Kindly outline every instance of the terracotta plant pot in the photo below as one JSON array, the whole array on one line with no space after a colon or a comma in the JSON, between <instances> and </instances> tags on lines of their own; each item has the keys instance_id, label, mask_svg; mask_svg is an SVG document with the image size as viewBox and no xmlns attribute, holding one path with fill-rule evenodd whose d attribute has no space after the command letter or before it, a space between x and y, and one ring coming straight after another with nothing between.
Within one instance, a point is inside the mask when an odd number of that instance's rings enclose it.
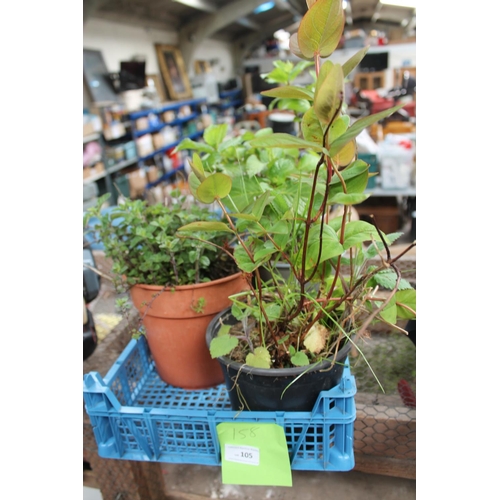
<instances>
[{"instance_id":1,"label":"terracotta plant pot","mask_svg":"<svg viewBox=\"0 0 500 500\"><path fill-rule=\"evenodd\" d=\"M206 330L211 320L220 312L231 305L229 296L249 288L241 272L233 275L206 283L180 286L163 290L161 286L139 284L132 287L130 291L133 304L139 311L142 317L147 341L159 375L163 381L173 386L185 389L198 389L209 388L224 382L224 378L218 361L211 358L205 339Z\"/></svg>"}]
</instances>

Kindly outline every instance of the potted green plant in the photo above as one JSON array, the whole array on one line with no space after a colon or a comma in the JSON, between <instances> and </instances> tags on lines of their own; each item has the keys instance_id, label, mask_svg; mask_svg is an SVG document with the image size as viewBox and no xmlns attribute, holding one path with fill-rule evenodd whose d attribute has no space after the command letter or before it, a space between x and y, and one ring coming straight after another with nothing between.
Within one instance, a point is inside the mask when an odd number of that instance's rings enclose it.
<instances>
[{"instance_id":1,"label":"potted green plant","mask_svg":"<svg viewBox=\"0 0 500 500\"><path fill-rule=\"evenodd\" d=\"M290 50L304 60L314 62L314 84L300 87L289 83L297 67L289 62L278 65L272 77L281 79L281 85L263 94L295 105L300 104L300 133L296 136L264 130L224 140L226 132L223 126L212 128L203 145L186 141L179 147L193 149L189 182L192 194L203 203L218 203L225 218L221 221L198 221L182 227L180 231L224 231L236 241L233 257L239 268L247 277L249 289L232 297L233 305L213 319L207 331L210 352L222 365L234 409L310 411L320 391L329 389L339 383L349 349L359 348L359 341L369 336L369 327L377 322L384 322L401 329L398 323L416 317L416 293L397 268L398 260L412 245L399 255L391 255L391 246L401 234L385 234L373 223L350 219L351 207L369 198L365 191L370 174L368 164L357 158L356 137L362 130L396 111L400 106L351 122L344 101L344 80L361 60L369 48L362 49L342 65L327 59L336 48L343 33L344 17L341 0L308 0L309 9L301 21L298 32L290 38ZM289 270L288 278L278 271L276 263L287 263ZM341 207L341 216L329 216L332 206Z\"/></svg>"},{"instance_id":2,"label":"potted green plant","mask_svg":"<svg viewBox=\"0 0 500 500\"><path fill-rule=\"evenodd\" d=\"M196 389L214 386L223 382L222 372L217 361L211 358L205 340L206 328L212 318L231 304L229 296L246 288L247 284L230 255L226 234L216 233L184 236L176 234L179 227L196 220L210 221L215 216L208 207L193 203L188 205L186 197L174 191L170 205L155 204L151 205L142 200L127 200L110 210L102 210L102 205L109 195L102 196L98 205L88 210L84 217L84 227L89 227L89 221L95 238L103 244L105 255L112 260L117 292L128 291L135 307L139 310L147 341L159 375L166 383L186 389Z\"/></svg>"}]
</instances>

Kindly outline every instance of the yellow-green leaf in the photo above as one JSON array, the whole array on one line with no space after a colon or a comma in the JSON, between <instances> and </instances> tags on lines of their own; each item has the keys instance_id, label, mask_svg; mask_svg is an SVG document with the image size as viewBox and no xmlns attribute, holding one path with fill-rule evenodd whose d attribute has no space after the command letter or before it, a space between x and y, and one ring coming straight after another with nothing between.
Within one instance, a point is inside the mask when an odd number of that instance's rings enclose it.
<instances>
[{"instance_id":1,"label":"yellow-green leaf","mask_svg":"<svg viewBox=\"0 0 500 500\"><path fill-rule=\"evenodd\" d=\"M344 167L350 164L355 158L357 149L356 148L356 142L357 141L353 140L347 144L332 158L339 167Z\"/></svg>"},{"instance_id":2,"label":"yellow-green leaf","mask_svg":"<svg viewBox=\"0 0 500 500\"><path fill-rule=\"evenodd\" d=\"M392 114L404 106L404 102L375 114L367 116L357 120L345 133L330 144L330 154L332 157L340 151L344 145L361 133L365 128L375 123Z\"/></svg>"},{"instance_id":3,"label":"yellow-green leaf","mask_svg":"<svg viewBox=\"0 0 500 500\"><path fill-rule=\"evenodd\" d=\"M210 353L212 358L215 358L227 355L237 346L238 342L237 338L228 334L223 334L225 335L218 336L212 339L210 345Z\"/></svg>"},{"instance_id":4,"label":"yellow-green leaf","mask_svg":"<svg viewBox=\"0 0 500 500\"><path fill-rule=\"evenodd\" d=\"M232 182L231 177L222 173L215 173L204 179L201 183L196 192L198 199L204 203L209 204L216 200L225 198L231 190Z\"/></svg>"},{"instance_id":5,"label":"yellow-green leaf","mask_svg":"<svg viewBox=\"0 0 500 500\"><path fill-rule=\"evenodd\" d=\"M282 86L260 92L262 95L270 97L282 98L299 99L305 99L309 101L312 101L314 97L312 92L306 89L301 88L293 86Z\"/></svg>"},{"instance_id":6,"label":"yellow-green leaf","mask_svg":"<svg viewBox=\"0 0 500 500\"><path fill-rule=\"evenodd\" d=\"M325 326L318 323L315 323L310 329L305 338L303 342L304 346L311 352L316 354L320 352L324 349L329 332Z\"/></svg>"},{"instance_id":7,"label":"yellow-green leaf","mask_svg":"<svg viewBox=\"0 0 500 500\"><path fill-rule=\"evenodd\" d=\"M198 179L201 181L206 177L201 159L197 153L193 153L193 159L189 161L192 170Z\"/></svg>"},{"instance_id":8,"label":"yellow-green leaf","mask_svg":"<svg viewBox=\"0 0 500 500\"><path fill-rule=\"evenodd\" d=\"M304 56L301 51L298 44L298 37L297 33L295 33L290 37L289 42L289 48L292 53L298 57L302 59L309 60L309 61L313 58Z\"/></svg>"},{"instance_id":9,"label":"yellow-green leaf","mask_svg":"<svg viewBox=\"0 0 500 500\"><path fill-rule=\"evenodd\" d=\"M218 221L198 221L191 223L187 224L179 228L178 231L183 232L207 231L211 232L215 231L224 232L233 232L228 225L222 222Z\"/></svg>"},{"instance_id":10,"label":"yellow-green leaf","mask_svg":"<svg viewBox=\"0 0 500 500\"><path fill-rule=\"evenodd\" d=\"M260 346L255 349L253 353L249 353L246 358L246 363L247 365L259 368L270 368L271 364L271 359L269 353L265 347Z\"/></svg>"},{"instance_id":11,"label":"yellow-green leaf","mask_svg":"<svg viewBox=\"0 0 500 500\"><path fill-rule=\"evenodd\" d=\"M313 107L311 107L304 115L302 119L301 128L302 133L305 140L315 142L322 145L323 139L323 129L317 117Z\"/></svg>"},{"instance_id":12,"label":"yellow-green leaf","mask_svg":"<svg viewBox=\"0 0 500 500\"><path fill-rule=\"evenodd\" d=\"M335 113L341 105L343 99L344 87L344 78L340 64L335 64L330 61L326 61L321 67L315 92L314 101L313 106L317 116L322 123L327 124L331 121Z\"/></svg>"},{"instance_id":13,"label":"yellow-green leaf","mask_svg":"<svg viewBox=\"0 0 500 500\"><path fill-rule=\"evenodd\" d=\"M361 61L366 54L370 46L366 46L359 51L354 55L347 61L344 63L342 67L344 76L346 76L351 73L351 72Z\"/></svg>"},{"instance_id":14,"label":"yellow-green leaf","mask_svg":"<svg viewBox=\"0 0 500 500\"><path fill-rule=\"evenodd\" d=\"M312 58L315 54L319 54L322 58L330 56L336 48L342 35L344 26L345 19L342 4L342 0L317 0L305 14L300 24L298 31L298 45L301 53L307 58Z\"/></svg>"},{"instance_id":15,"label":"yellow-green leaf","mask_svg":"<svg viewBox=\"0 0 500 500\"><path fill-rule=\"evenodd\" d=\"M283 133L275 133L268 136L257 137L249 141L248 143L251 147L260 148L266 147L285 148L309 148L317 150L321 150L323 149L321 144L317 144L313 142L304 140L298 137Z\"/></svg>"},{"instance_id":16,"label":"yellow-green leaf","mask_svg":"<svg viewBox=\"0 0 500 500\"><path fill-rule=\"evenodd\" d=\"M194 172L190 172L188 178L188 184L191 192L196 199L197 197L197 190L201 183L200 179L196 176Z\"/></svg>"}]
</instances>

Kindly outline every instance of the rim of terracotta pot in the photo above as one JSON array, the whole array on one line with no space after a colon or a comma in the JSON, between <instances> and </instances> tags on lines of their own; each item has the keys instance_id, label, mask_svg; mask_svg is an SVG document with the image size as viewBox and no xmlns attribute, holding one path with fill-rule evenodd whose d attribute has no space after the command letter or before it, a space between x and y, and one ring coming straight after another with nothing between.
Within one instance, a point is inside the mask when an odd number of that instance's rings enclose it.
<instances>
[{"instance_id":1,"label":"rim of terracotta pot","mask_svg":"<svg viewBox=\"0 0 500 500\"><path fill-rule=\"evenodd\" d=\"M232 280L239 276L243 276L243 272L238 272L231 275L211 281L193 284L187 285L182 285L166 287L165 290L173 290L171 289L180 290L189 290L195 288L202 288L224 283ZM145 289L156 290L162 290L164 287L160 285L154 285L148 284L138 283L132 286L137 286Z\"/></svg>"}]
</instances>

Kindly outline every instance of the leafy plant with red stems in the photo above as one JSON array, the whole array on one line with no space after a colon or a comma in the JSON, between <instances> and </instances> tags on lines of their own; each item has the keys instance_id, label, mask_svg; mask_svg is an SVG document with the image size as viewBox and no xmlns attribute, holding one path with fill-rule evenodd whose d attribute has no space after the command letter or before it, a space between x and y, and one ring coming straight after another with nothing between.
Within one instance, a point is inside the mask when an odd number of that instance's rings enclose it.
<instances>
[{"instance_id":1,"label":"leafy plant with red stems","mask_svg":"<svg viewBox=\"0 0 500 500\"><path fill-rule=\"evenodd\" d=\"M204 144L182 142L180 148L194 149L189 180L191 192L202 203L217 203L222 211L224 220L194 222L183 227L179 231L226 231L235 241L233 256L240 270L246 273L251 289L233 297L232 314L240 321L238 330L225 325L209 346L213 357L226 356L251 366L266 368L279 368L308 365L327 358L333 359L343 343L365 336L371 324L381 321L396 326L397 321L416 318L416 292L398 269L397 260L416 243L412 243L401 255L392 256L390 246L402 233L384 234L372 223L350 219L351 207L367 199L368 164L357 159L356 137L361 131L396 111L400 106L351 122L344 101L344 80L359 63L369 48L364 48L342 65L327 59L337 47L344 29L344 14L341 0L307 0L309 9L301 21L298 32L290 38L290 50L300 58L314 63L316 80L312 86L293 86L285 76L285 84L262 93L275 99L302 100L308 104L300 118L300 132L298 136L264 130L225 140L226 126L215 126L206 131ZM290 271L285 279L277 269L277 263L286 263ZM331 206L342 206L342 216L330 217ZM272 77L287 67L284 63Z\"/></svg>"}]
</instances>

